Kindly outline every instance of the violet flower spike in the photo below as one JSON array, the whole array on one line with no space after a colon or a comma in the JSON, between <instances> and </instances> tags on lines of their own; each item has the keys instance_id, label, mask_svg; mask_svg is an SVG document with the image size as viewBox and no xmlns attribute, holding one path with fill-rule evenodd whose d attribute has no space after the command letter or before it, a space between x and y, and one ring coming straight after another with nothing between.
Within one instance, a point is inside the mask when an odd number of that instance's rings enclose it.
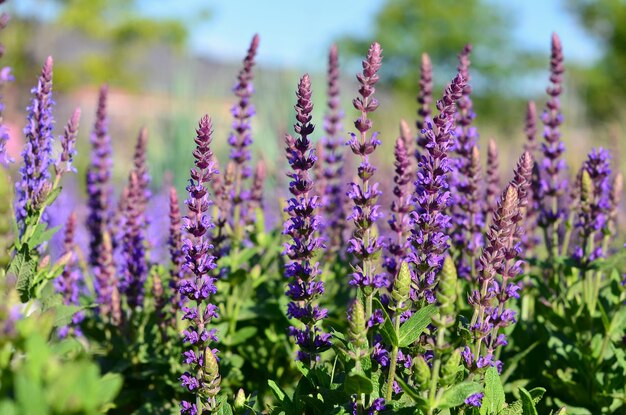
<instances>
[{"instance_id":1,"label":"violet flower spike","mask_svg":"<svg viewBox=\"0 0 626 415\"><path fill-rule=\"evenodd\" d=\"M253 174L248 203L246 217L245 221L247 225L253 225L256 220L256 209L263 209L263 200L265 180L267 175L266 165L263 159L259 159L256 166Z\"/></svg>"},{"instance_id":2,"label":"violet flower spike","mask_svg":"<svg viewBox=\"0 0 626 415\"><path fill-rule=\"evenodd\" d=\"M171 186L169 194L169 220L170 224L169 229L168 244L169 248L171 265L169 286L173 297L169 303L174 310L180 310L183 306L181 297L178 288L179 281L183 278L182 267L185 259L182 251L181 218L177 193L175 188Z\"/></svg>"},{"instance_id":3,"label":"violet flower spike","mask_svg":"<svg viewBox=\"0 0 626 415\"><path fill-rule=\"evenodd\" d=\"M187 188L190 197L185 201L189 212L183 219L184 236L182 249L185 257L183 268L186 277L179 282L179 291L185 303L183 320L190 322L183 334L186 351L182 354L188 370L180 377L181 385L193 395L194 399L181 401L181 414L200 414L216 409L216 397L220 390L221 379L218 362L211 344L217 341L216 330L208 328L213 318L217 317L217 307L209 302L210 297L216 293L215 279L210 273L216 266L212 253L213 247L210 242L210 233L213 225L209 211L213 203L209 196L208 186L218 172L213 164L214 157L210 147L212 140L212 121L206 114L200 121L195 140L196 147L193 153L195 167L190 170L191 179Z\"/></svg>"},{"instance_id":4,"label":"violet flower spike","mask_svg":"<svg viewBox=\"0 0 626 415\"><path fill-rule=\"evenodd\" d=\"M346 226L345 219L343 185L342 181L344 168L344 153L341 147L343 140L341 136L343 129L342 121L343 113L340 106L339 63L338 50L336 45L332 45L329 52L327 78L327 108L324 118L324 135L321 140L323 147L323 163L321 163L325 181L324 192L324 203L323 210L325 222L325 231L328 235L329 251L337 251L344 243L344 233Z\"/></svg>"},{"instance_id":5,"label":"violet flower spike","mask_svg":"<svg viewBox=\"0 0 626 415\"><path fill-rule=\"evenodd\" d=\"M70 306L75 306L79 305L79 296L82 289L82 277L77 265L77 261L76 248L74 238L77 222L76 214L73 211L68 218L65 229L63 245L63 253L62 257L67 261L62 273L55 281L55 285L56 291L62 295L64 304ZM80 324L86 316L82 310L72 316L70 323L58 329L58 334L61 339L71 335L79 337L83 335L80 328Z\"/></svg>"},{"instance_id":6,"label":"violet flower spike","mask_svg":"<svg viewBox=\"0 0 626 415\"><path fill-rule=\"evenodd\" d=\"M87 221L87 227L90 235L89 264L95 267L101 266L98 260L102 244L102 236L105 231L114 232L108 229L111 218L109 210L111 198L111 191L110 184L112 163L111 154L111 142L108 132L106 106L108 87L104 84L100 89L98 99L96 118L90 140L92 147L91 162L86 174L86 185L88 198L87 203L89 210ZM111 233L113 238L117 237L116 233Z\"/></svg>"},{"instance_id":7,"label":"violet flower spike","mask_svg":"<svg viewBox=\"0 0 626 415\"><path fill-rule=\"evenodd\" d=\"M253 83L253 68L255 64L255 58L259 43L259 37L256 33L252 39L246 55L243 61L243 66L238 75L238 80L233 90L239 101L230 109L233 116L232 130L227 141L231 147L230 158L234 166L234 184L231 195L233 228L239 241L243 235L237 235L241 230L242 222L245 222L246 204L249 198L249 192L244 189L244 182L251 176L251 170L248 164L251 158L249 146L253 143L251 131L251 119L256 112L251 102L251 98L254 92Z\"/></svg>"},{"instance_id":8,"label":"violet flower spike","mask_svg":"<svg viewBox=\"0 0 626 415\"><path fill-rule=\"evenodd\" d=\"M11 72L11 67L4 67L0 69L0 165L6 167L14 161L8 154L6 146L8 141L10 138L9 131L4 122L4 98L2 94L2 90L6 84L14 81L14 78ZM0 16L0 30L4 29L8 23L9 19L9 15L3 12ZM2 57L4 53L4 46L0 44L0 57Z\"/></svg>"},{"instance_id":9,"label":"violet flower spike","mask_svg":"<svg viewBox=\"0 0 626 415\"><path fill-rule=\"evenodd\" d=\"M143 202L143 188L137 171L133 170L130 174L128 186L128 198L124 215L125 220L123 234L123 241L122 246L123 266L121 270L122 279L119 286L120 292L126 296L127 303L131 309L142 306L145 292L144 284L147 278L148 267L146 257L145 234L145 214Z\"/></svg>"},{"instance_id":10,"label":"violet flower spike","mask_svg":"<svg viewBox=\"0 0 626 415\"><path fill-rule=\"evenodd\" d=\"M543 205L539 219L541 226L547 229L548 240L546 241L551 258L558 253L559 237L558 227L566 215L564 206L559 206L559 198L567 192L567 180L562 177L566 162L560 158L565 150L565 146L561 139L561 134L559 128L563 121L563 116L561 112L559 97L562 92L563 75L564 71L562 46L559 37L554 33L552 37L552 48L550 64L550 79L551 85L547 88L547 92L550 97L546 104L546 108L541 117L545 127L543 135L545 141L542 145L543 159L540 169L540 188Z\"/></svg>"},{"instance_id":11,"label":"violet flower spike","mask_svg":"<svg viewBox=\"0 0 626 415\"><path fill-rule=\"evenodd\" d=\"M287 316L300 321L305 328L290 326L289 331L299 347L297 359L312 367L318 359L320 354L331 347L330 334L324 333L318 325L327 314L327 310L319 307L315 302L324 291L324 283L319 279L320 272L318 263L313 261L318 249L325 247L324 241L319 235L321 218L318 214L321 207L320 197L313 193L314 184L309 172L318 161L309 138L315 129L311 122L313 105L311 99L311 86L309 77L306 73L300 80L297 91L296 122L294 129L298 136L297 139L287 134L285 138L287 159L292 170L287 176L291 178L289 189L292 196L288 201L285 210L288 216L284 224L283 233L291 238L285 245L284 254L287 258L285 269L285 277L290 279L286 294L291 300L288 305Z\"/></svg>"},{"instance_id":12,"label":"violet flower spike","mask_svg":"<svg viewBox=\"0 0 626 415\"><path fill-rule=\"evenodd\" d=\"M410 238L411 248L408 258L414 268L412 278L412 301L435 302L434 290L436 286L436 276L442 266L445 254L449 247L449 239L447 232L451 225L451 219L445 212L451 197L447 180L452 167L448 155L452 142L453 123L456 111L456 102L460 98L465 87L465 79L459 73L447 87L442 98L437 103L439 113L423 132L427 140L426 151L421 156L418 165L417 181L415 182L416 192L413 200L414 210L411 214L412 234Z\"/></svg>"},{"instance_id":13,"label":"violet flower spike","mask_svg":"<svg viewBox=\"0 0 626 415\"><path fill-rule=\"evenodd\" d=\"M76 172L76 170L72 164L76 151L75 147L78 130L81 111L77 108L68 122L64 130L64 134L60 138L62 148L62 152L54 167L56 176L55 183L57 184L63 174L67 172Z\"/></svg>"},{"instance_id":14,"label":"violet flower spike","mask_svg":"<svg viewBox=\"0 0 626 415\"><path fill-rule=\"evenodd\" d=\"M540 241L537 235L538 221L538 216L542 205L540 183L540 176L539 165L535 163L533 169L528 197L528 204L525 221L526 229L526 234L523 241L524 251L529 258L534 248ZM537 118L535 102L529 100L527 108L524 132L527 139L524 148L534 159L537 155L538 145L536 138L537 129L536 122Z\"/></svg>"},{"instance_id":15,"label":"violet flower spike","mask_svg":"<svg viewBox=\"0 0 626 415\"><path fill-rule=\"evenodd\" d=\"M425 152L428 141L424 136L423 131L431 120L431 107L433 99L433 81L432 66L430 58L425 52L421 57L419 88L419 93L417 98L418 106L416 126L418 131L417 140L418 149ZM416 151L415 156L419 164L420 159L419 151Z\"/></svg>"},{"instance_id":16,"label":"violet flower spike","mask_svg":"<svg viewBox=\"0 0 626 415\"><path fill-rule=\"evenodd\" d=\"M377 273L376 259L385 244L383 238L374 234L373 228L377 220L382 217L380 206L376 204L381 193L378 188L379 184L371 180L377 168L370 163L369 157L381 143L376 132L368 137L368 132L372 126L372 121L368 118L368 114L375 111L379 104L377 99L373 97L379 77L377 73L381 66L382 58L382 49L378 43L373 43L370 47L366 58L363 62L363 72L356 75L360 85L359 94L353 101L353 105L361 114L354 124L359 132L358 136L352 133L348 143L353 153L360 157L361 162L357 171L360 183L350 183L350 190L346 193L353 203L352 211L346 219L354 221L355 229L352 237L348 242L347 252L352 254L359 261L355 268L350 284L357 286L362 290L366 297L366 320L372 315L372 300L375 289L388 286L387 276L383 273Z\"/></svg>"},{"instance_id":17,"label":"violet flower spike","mask_svg":"<svg viewBox=\"0 0 626 415\"><path fill-rule=\"evenodd\" d=\"M409 214L412 209L411 200L412 181L414 174L411 169L411 161L412 157L407 149L407 138L402 136L397 138L394 150L395 165L394 186L393 191L394 199L391 205L391 210L392 214L388 222L391 231L395 234L395 238L390 238L387 244L388 255L385 256L384 263L385 268L391 277L395 277L398 273L400 265L406 258L409 246L408 237L410 233L410 219Z\"/></svg>"},{"instance_id":18,"label":"violet flower spike","mask_svg":"<svg viewBox=\"0 0 626 415\"><path fill-rule=\"evenodd\" d=\"M16 205L15 210L20 236L24 231L25 221L29 208L38 208L46 198L52 188L49 169L52 162L53 125L54 121L52 113L54 102L52 98L52 78L53 60L49 56L44 65L36 87L31 90L32 97L27 110L27 124L23 131L26 139L26 144L22 153L24 163L20 170L21 180L16 183ZM48 221L45 211L41 220Z\"/></svg>"}]
</instances>

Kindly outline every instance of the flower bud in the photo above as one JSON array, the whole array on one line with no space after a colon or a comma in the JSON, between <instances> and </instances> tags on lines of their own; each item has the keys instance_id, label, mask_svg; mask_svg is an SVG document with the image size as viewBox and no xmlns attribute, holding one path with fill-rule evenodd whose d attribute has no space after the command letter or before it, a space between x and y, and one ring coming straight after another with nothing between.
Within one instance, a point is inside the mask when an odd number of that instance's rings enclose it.
<instances>
[{"instance_id":1,"label":"flower bud","mask_svg":"<svg viewBox=\"0 0 626 415\"><path fill-rule=\"evenodd\" d=\"M442 377L440 382L442 386L448 386L454 384L458 373L461 366L461 354L459 349L455 349L449 357L447 361L442 368Z\"/></svg>"},{"instance_id":2,"label":"flower bud","mask_svg":"<svg viewBox=\"0 0 626 415\"><path fill-rule=\"evenodd\" d=\"M410 287L411 283L411 276L409 268L407 262L402 262L399 272L394 283L392 292L392 296L395 301L397 305L396 310L403 311L407 308L405 303L409 300Z\"/></svg>"},{"instance_id":3,"label":"flower bud","mask_svg":"<svg viewBox=\"0 0 626 415\"><path fill-rule=\"evenodd\" d=\"M349 341L358 349L366 349L368 346L366 334L367 332L365 317L365 311L363 305L360 300L356 299L353 303L350 311L350 315L348 333Z\"/></svg>"},{"instance_id":4,"label":"flower bud","mask_svg":"<svg viewBox=\"0 0 626 415\"><path fill-rule=\"evenodd\" d=\"M431 373L430 368L427 363L422 357L418 356L413 361L415 381L420 387L423 391L424 390L428 389L430 385Z\"/></svg>"},{"instance_id":5,"label":"flower bud","mask_svg":"<svg viewBox=\"0 0 626 415\"><path fill-rule=\"evenodd\" d=\"M441 270L439 284L439 290L437 295L437 299L440 304L439 312L443 315L452 315L454 312L454 304L456 300L457 271L454 262L450 256L446 256Z\"/></svg>"}]
</instances>

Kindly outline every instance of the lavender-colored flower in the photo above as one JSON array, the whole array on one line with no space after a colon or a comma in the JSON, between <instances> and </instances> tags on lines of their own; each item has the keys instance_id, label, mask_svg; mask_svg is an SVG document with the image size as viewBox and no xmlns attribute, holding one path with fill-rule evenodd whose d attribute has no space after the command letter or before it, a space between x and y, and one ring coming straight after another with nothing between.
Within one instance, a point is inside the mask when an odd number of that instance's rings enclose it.
<instances>
[{"instance_id":1,"label":"lavender-colored flower","mask_svg":"<svg viewBox=\"0 0 626 415\"><path fill-rule=\"evenodd\" d=\"M585 178L581 178L581 185L582 191L580 195L581 209L576 227L578 228L581 245L575 251L583 254L575 255L590 261L606 255L600 244L603 235L603 231L606 227L611 213L611 189L609 178L611 173L609 152L605 149L600 148L591 150L582 168L588 176L589 184L585 183Z\"/></svg>"},{"instance_id":2,"label":"lavender-colored flower","mask_svg":"<svg viewBox=\"0 0 626 415\"><path fill-rule=\"evenodd\" d=\"M435 278L443 263L446 252L449 246L449 239L447 232L450 226L450 217L445 213L450 199L447 178L452 166L447 154L452 144L451 140L456 109L456 102L461 96L466 82L459 73L446 88L442 99L437 102L439 113L423 132L427 140L426 150L421 156L418 165L417 181L415 182L416 192L413 202L415 208L411 214L412 232L410 239L412 248L408 258L414 267L412 287L412 300L435 302L434 291L436 284Z\"/></svg>"},{"instance_id":3,"label":"lavender-colored flower","mask_svg":"<svg viewBox=\"0 0 626 415\"><path fill-rule=\"evenodd\" d=\"M82 277L77 267L77 262L76 247L74 241L74 237L77 221L76 212L72 212L68 218L65 230L63 247L64 251L63 257L67 256L67 261L62 273L55 281L55 288L63 297L63 304L70 306L74 306L79 305L79 297L82 287ZM82 336L80 325L84 318L84 312L80 311L72 316L70 324L64 326L59 328L58 334L60 338L64 338L69 335Z\"/></svg>"},{"instance_id":4,"label":"lavender-colored flower","mask_svg":"<svg viewBox=\"0 0 626 415\"><path fill-rule=\"evenodd\" d=\"M536 123L537 117L536 106L533 100L527 103L527 108L526 115L524 132L526 136L526 142L524 148L528 152L534 157L538 149L538 144L536 139L537 127Z\"/></svg>"},{"instance_id":5,"label":"lavender-colored flower","mask_svg":"<svg viewBox=\"0 0 626 415\"><path fill-rule=\"evenodd\" d=\"M323 211L325 222L325 230L328 237L329 251L335 251L344 244L343 234L346 227L344 207L344 196L342 190L342 182L344 166L344 154L340 147L344 143L341 135L343 128L342 123L343 113L340 107L339 65L338 50L336 45L332 45L329 53L327 77L327 108L324 118L324 135L321 140L323 144L323 163L319 163L323 168L325 183L323 195L324 199Z\"/></svg>"},{"instance_id":6,"label":"lavender-colored flower","mask_svg":"<svg viewBox=\"0 0 626 415\"><path fill-rule=\"evenodd\" d=\"M76 153L75 147L81 111L77 108L68 122L64 130L64 134L60 138L62 148L62 152L54 167L57 180L66 172L76 172L76 169L72 165L73 160Z\"/></svg>"},{"instance_id":7,"label":"lavender-colored flower","mask_svg":"<svg viewBox=\"0 0 626 415\"><path fill-rule=\"evenodd\" d=\"M506 336L498 333L499 329L503 329L516 321L515 312L506 306L511 298L520 298L517 291L521 288L513 281L520 271L521 261L518 261L520 239L523 233L522 220L527 201L530 175L533 163L529 153L524 153L518 163L513 179L502 195L486 238L485 246L479 259L478 289L472 291L467 302L475 309L470 326L475 347L473 351L466 349L463 355L470 370L491 366L501 367L502 363L494 359L495 352L498 347L506 344Z\"/></svg>"},{"instance_id":8,"label":"lavender-colored flower","mask_svg":"<svg viewBox=\"0 0 626 415\"><path fill-rule=\"evenodd\" d=\"M314 127L311 123L313 105L311 99L311 86L309 77L306 73L300 80L297 91L296 122L294 129L299 137L295 138L288 134L285 137L287 159L292 170L287 176L291 178L289 189L293 196L287 202L286 212L288 216L284 224L283 232L291 238L285 245L284 253L288 258L285 268L285 277L290 279L286 295L292 300L288 305L287 316L299 320L305 328L290 327L289 331L299 345L298 359L308 365L316 361L321 353L331 347L330 334L325 333L316 325L327 315L327 311L315 304L316 299L324 292L324 284L319 279L320 271L317 263L312 262L317 250L325 244L318 234L321 224L321 218L318 214L321 204L320 198L312 191L314 184L309 174L309 170L313 169L318 160L313 150L309 136L313 133Z\"/></svg>"},{"instance_id":9,"label":"lavender-colored flower","mask_svg":"<svg viewBox=\"0 0 626 415\"><path fill-rule=\"evenodd\" d=\"M484 218L490 220L495 212L497 203L497 198L500 192L500 183L499 160L498 148L495 140L490 139L488 143L486 178L486 202L484 206L485 209Z\"/></svg>"},{"instance_id":10,"label":"lavender-colored flower","mask_svg":"<svg viewBox=\"0 0 626 415\"><path fill-rule=\"evenodd\" d=\"M210 242L210 231L213 226L209 212L212 202L209 197L208 185L218 172L214 169L213 154L210 147L212 139L212 121L206 114L200 121L195 140L196 147L193 153L195 166L190 172L191 179L187 189L189 197L185 202L188 208L188 215L183 218L183 228L185 232L182 249L185 256L183 271L187 277L179 282L179 291L186 304L182 309L184 313L183 320L190 322L188 328L183 332L184 342L187 348L183 356L188 369L180 378L182 386L194 395L194 400L181 402L181 414L203 413L216 408L216 396L219 392L221 379L215 350L211 349L211 343L217 341L215 330L207 329L211 321L217 314L217 307L209 302L210 296L215 294L217 290L211 272L216 266L212 252L213 247Z\"/></svg>"},{"instance_id":11,"label":"lavender-colored flower","mask_svg":"<svg viewBox=\"0 0 626 415\"><path fill-rule=\"evenodd\" d=\"M136 173L138 182L139 190L137 197L137 201L140 205L141 209L145 210L151 195L149 187L150 183L150 176L148 172L147 159L147 153L148 131L144 126L139 132L133 157L133 169Z\"/></svg>"},{"instance_id":12,"label":"lavender-colored flower","mask_svg":"<svg viewBox=\"0 0 626 415\"><path fill-rule=\"evenodd\" d=\"M394 150L395 163L394 187L393 189L394 199L391 205L392 216L388 221L389 226L394 235L387 243L387 250L389 254L385 256L384 265L390 276L395 277L399 271L400 263L406 259L409 246L408 239L410 232L410 219L409 214L412 209L411 200L412 180L415 174L411 170L411 158L410 154L407 150L407 138L402 136L397 138Z\"/></svg>"},{"instance_id":13,"label":"lavender-colored flower","mask_svg":"<svg viewBox=\"0 0 626 415\"><path fill-rule=\"evenodd\" d=\"M182 299L178 291L178 285L180 280L183 276L182 272L182 268L184 261L184 256L182 250L181 218L177 193L174 187L171 187L169 194L169 217L170 221L168 242L170 255L171 265L169 286L173 297L170 303L174 310L179 310L182 306Z\"/></svg>"},{"instance_id":14,"label":"lavender-colored flower","mask_svg":"<svg viewBox=\"0 0 626 415\"><path fill-rule=\"evenodd\" d=\"M360 287L368 297L372 295L374 290L389 285L385 273L377 274L376 265L376 259L384 245L383 238L375 235L373 231L373 227L377 220L382 217L380 206L376 204L381 193L377 182L371 182L376 169L370 162L369 157L381 143L375 132L369 138L367 132L372 128L372 121L368 118L368 114L376 110L379 104L377 99L373 97L375 86L379 79L377 72L380 68L382 60L382 49L378 43L373 43L370 47L366 58L363 62L363 72L357 75L360 86L358 97L353 100L354 107L362 113L354 123L359 135L352 133L348 144L354 154L360 157L361 163L357 170L360 183L350 183L350 190L346 193L353 203L352 211L346 219L354 221L355 231L348 243L348 252L353 254L359 262L356 266L350 284ZM367 312L367 319L371 314L371 308L368 303Z\"/></svg>"},{"instance_id":15,"label":"lavender-colored flower","mask_svg":"<svg viewBox=\"0 0 626 415\"><path fill-rule=\"evenodd\" d=\"M111 142L107 130L108 121L106 111L106 102L109 88L105 85L100 88L96 114L96 118L90 140L92 146L91 163L87 171L86 178L89 214L87 220L87 225L90 235L89 263L95 267L103 266L98 261L102 245L102 236L105 231L110 231L112 237L116 238L117 234L108 229L110 218L110 183L112 162L111 157Z\"/></svg>"},{"instance_id":16,"label":"lavender-colored flower","mask_svg":"<svg viewBox=\"0 0 626 415\"><path fill-rule=\"evenodd\" d=\"M566 162L560 158L565 150L565 146L561 139L559 128L563 121L559 98L562 92L562 85L564 68L561 42L557 34L552 34L552 49L550 65L550 79L551 85L547 88L547 92L550 97L541 118L545 126L543 135L545 142L541 145L544 158L540 168L540 188L543 205L540 215L540 223L542 227L548 228L548 235L552 235L547 241L549 253L554 254L558 244L558 230L559 222L565 217L565 210L563 206L559 206L559 198L567 192L567 180L562 177Z\"/></svg>"},{"instance_id":17,"label":"lavender-colored flower","mask_svg":"<svg viewBox=\"0 0 626 415\"><path fill-rule=\"evenodd\" d=\"M20 170L21 180L16 183L16 218L20 233L24 231L24 221L30 208L35 208L44 201L52 187L49 170L52 160L53 125L54 121L52 113L54 102L52 98L52 72L53 62L52 58L48 57L43 67L37 86L31 90L32 96L30 104L27 109L27 124L23 131L26 139L26 144L22 154L24 163ZM44 213L42 220L48 220Z\"/></svg>"},{"instance_id":18,"label":"lavender-colored flower","mask_svg":"<svg viewBox=\"0 0 626 415\"><path fill-rule=\"evenodd\" d=\"M125 295L129 307L133 309L142 305L143 301L148 268L147 264L145 238L145 227L144 229L145 215L143 202L142 186L137 171L133 170L130 174L128 186L128 198L124 215L124 223L122 251L123 263L121 269L122 278L119 287L121 293Z\"/></svg>"},{"instance_id":19,"label":"lavender-colored flower","mask_svg":"<svg viewBox=\"0 0 626 415\"><path fill-rule=\"evenodd\" d=\"M250 176L252 172L248 164L251 157L249 148L253 141L251 133L251 119L255 112L254 107L251 103L251 98L254 92L253 83L253 68L259 42L259 37L256 33L253 37L246 55L243 61L243 66L238 75L238 81L233 90L239 101L230 109L233 116L232 131L227 141L231 147L230 158L234 166L234 184L231 195L232 220L240 223L233 223L234 227L239 228L244 221L245 205L249 198L249 192L244 189L244 183ZM242 235L236 235L238 239Z\"/></svg>"},{"instance_id":20,"label":"lavender-colored flower","mask_svg":"<svg viewBox=\"0 0 626 415\"><path fill-rule=\"evenodd\" d=\"M482 406L482 402L484 395L484 393L475 393L466 398L464 402L468 405L474 407L480 407Z\"/></svg>"},{"instance_id":21,"label":"lavender-colored flower","mask_svg":"<svg viewBox=\"0 0 626 415\"><path fill-rule=\"evenodd\" d=\"M426 137L424 136L423 131L431 120L431 106L433 99L433 85L432 66L430 58L425 52L421 57L419 88L419 93L417 98L418 106L416 126L418 131L417 139L417 143L421 151L425 151L428 141ZM420 159L419 152L416 151L415 155L419 164Z\"/></svg>"}]
</instances>

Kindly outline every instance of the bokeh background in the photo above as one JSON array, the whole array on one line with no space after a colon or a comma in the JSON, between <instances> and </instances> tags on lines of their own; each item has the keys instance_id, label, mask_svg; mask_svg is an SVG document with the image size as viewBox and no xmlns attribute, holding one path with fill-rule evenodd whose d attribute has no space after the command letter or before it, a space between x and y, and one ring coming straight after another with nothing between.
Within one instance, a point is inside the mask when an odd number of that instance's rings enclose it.
<instances>
[{"instance_id":1,"label":"bokeh background","mask_svg":"<svg viewBox=\"0 0 626 415\"><path fill-rule=\"evenodd\" d=\"M251 37L258 32L261 38L255 79L257 116L253 119L255 157L267 158L273 184L283 179L282 134L292 128L294 91L299 75L308 71L313 78L316 123L321 127L324 107L326 55L331 43L339 44L343 76L342 87L346 132L356 115L350 103L356 92L354 76L371 40L380 41L385 55L379 93L382 105L373 118L387 150L376 152L383 170L392 168L392 147L401 117L414 124L420 53L428 52L434 62L437 97L443 86L454 75L458 53L466 42L473 43L472 68L476 121L485 154L487 138L495 138L500 146L504 176L521 151L525 101L533 98L543 108L548 77L549 41L552 30L560 33L566 60L565 126L563 132L570 164L575 170L592 146L610 147L616 164L621 158L626 96L626 0L530 0L515 2L500 0L318 0L306 3L287 0L12 0L3 6L12 19L0 38L6 49L3 65L13 66L16 81L4 91L7 113L5 118L13 132L9 147L15 156L19 155L29 90L33 85L47 54L55 58L54 84L58 135L73 107L80 106L83 111L79 141L78 170L84 172L89 152L88 142L99 84L110 84L110 126L116 159L115 178L121 184L126 177L136 134L144 124L150 131L149 161L155 189L170 180L182 189L189 168L195 123L204 112L214 116L216 152L223 160L227 155L226 141L231 123L229 108L235 102L231 89ZM84 175L79 173L75 185L80 189Z\"/></svg>"}]
</instances>

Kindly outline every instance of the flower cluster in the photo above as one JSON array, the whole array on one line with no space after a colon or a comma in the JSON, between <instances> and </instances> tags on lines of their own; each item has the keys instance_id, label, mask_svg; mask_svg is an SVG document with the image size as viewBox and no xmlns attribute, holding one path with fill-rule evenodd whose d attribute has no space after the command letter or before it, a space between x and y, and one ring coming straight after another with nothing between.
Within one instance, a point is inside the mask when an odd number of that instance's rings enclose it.
<instances>
[{"instance_id":1,"label":"flower cluster","mask_svg":"<svg viewBox=\"0 0 626 415\"><path fill-rule=\"evenodd\" d=\"M547 88L547 92L550 97L546 104L546 108L541 117L545 127L543 135L545 141L542 145L543 161L540 167L540 188L543 207L540 213L540 224L544 227L550 228L550 232L553 236L547 241L551 244L549 252L554 252L558 244L558 223L565 216L564 207L560 205L559 198L564 195L568 187L567 180L562 177L566 162L560 158L565 150L565 146L561 139L559 128L563 121L559 97L562 92L562 85L564 69L562 47L559 37L553 33L552 38L552 49L550 65L550 79L551 85Z\"/></svg>"},{"instance_id":2,"label":"flower cluster","mask_svg":"<svg viewBox=\"0 0 626 415\"><path fill-rule=\"evenodd\" d=\"M20 233L24 232L24 220L27 215L28 209L37 208L46 198L52 187L49 170L52 160L53 127L54 123L52 108L54 104L52 97L52 76L53 62L52 58L48 57L42 69L37 86L31 90L32 96L28 109L27 124L23 131L26 138L26 144L22 154L24 163L20 170L21 180L16 183L16 204L15 211Z\"/></svg>"},{"instance_id":3,"label":"flower cluster","mask_svg":"<svg viewBox=\"0 0 626 415\"><path fill-rule=\"evenodd\" d=\"M283 234L289 235L290 239L285 245L284 253L289 259L285 268L285 276L290 279L286 295L292 300L288 303L287 317L299 320L305 328L290 327L289 332L299 346L298 359L307 364L315 362L320 353L331 347L330 334L323 333L317 324L327 315L327 310L313 303L324 291L323 282L319 280L320 271L317 263L313 261L317 250L324 245L324 241L318 234L322 220L318 214L321 204L319 196L312 194L313 182L309 176L309 172L318 160L312 148L309 136L313 133L314 127L311 123L313 105L311 99L311 86L309 76L305 74L300 80L297 91L296 122L294 129L298 135L297 139L287 134L285 138L287 159L292 170L287 176L291 178L289 189L293 197L287 200L285 211L288 217L284 224Z\"/></svg>"},{"instance_id":4,"label":"flower cluster","mask_svg":"<svg viewBox=\"0 0 626 415\"><path fill-rule=\"evenodd\" d=\"M427 140L422 132L431 120L431 106L433 99L432 93L433 91L433 83L432 66L430 58L427 54L422 54L421 59L419 89L419 93L417 98L418 106L416 126L418 131L417 140L417 144L422 151L426 149ZM419 155L417 151L415 155L419 163Z\"/></svg>"},{"instance_id":5,"label":"flower cluster","mask_svg":"<svg viewBox=\"0 0 626 415\"><path fill-rule=\"evenodd\" d=\"M89 210L87 222L90 238L89 263L94 267L103 266L98 261L102 245L102 238L105 231L110 231L109 226L110 214L109 209L111 200L109 183L111 176L112 161L111 156L111 142L108 133L108 121L106 107L108 92L108 87L105 85L100 88L98 99L95 123L90 138L92 147L91 162L86 174L86 184L88 199L87 203ZM99 298L103 302L107 300L104 298Z\"/></svg>"},{"instance_id":6,"label":"flower cluster","mask_svg":"<svg viewBox=\"0 0 626 415\"><path fill-rule=\"evenodd\" d=\"M353 100L354 107L361 112L360 117L353 123L359 132L358 136L352 132L348 144L354 154L360 157L361 161L357 171L360 183L351 182L347 194L353 203L353 208L347 219L354 221L355 229L353 236L348 242L348 252L354 255L359 262L355 267L350 284L360 287L370 296L374 289L383 287L387 285L387 276L383 273L377 273L375 261L384 245L383 238L374 234L373 226L382 215L380 211L380 206L376 204L380 195L379 184L371 181L376 169L370 162L369 157L381 143L375 132L369 138L367 132L372 128L372 121L368 118L368 114L376 110L379 104L378 100L373 96L379 77L377 73L381 66L382 58L382 49L377 42L370 46L366 59L362 62L363 72L357 75L357 79L360 85L358 97ZM368 316L372 313L369 309Z\"/></svg>"},{"instance_id":7,"label":"flower cluster","mask_svg":"<svg viewBox=\"0 0 626 415\"><path fill-rule=\"evenodd\" d=\"M346 226L344 218L345 216L343 204L343 152L339 149L343 142L341 135L343 129L341 120L343 116L340 106L339 66L338 49L334 44L329 51L327 79L327 110L324 117L324 135L321 140L323 147L323 157L322 172L325 185L323 191L324 203L323 210L325 217L325 228L328 234L329 248L339 248L343 243L343 233Z\"/></svg>"},{"instance_id":8,"label":"flower cluster","mask_svg":"<svg viewBox=\"0 0 626 415\"><path fill-rule=\"evenodd\" d=\"M195 140L196 146L194 151L195 167L190 172L191 179L187 189L190 197L185 201L189 214L183 218L183 228L185 232L182 249L185 259L183 270L185 277L179 283L178 289L186 305L182 309L184 321L190 322L183 334L186 350L183 354L183 361L189 368L180 378L182 386L195 395L195 399L181 402L181 414L197 415L213 409L216 405L215 397L219 393L221 380L217 359L215 355L217 351L211 348L211 342L217 341L215 329L208 329L211 320L217 316L217 307L209 302L209 297L217 292L214 279L210 271L216 267L211 251L213 247L210 243L209 233L213 225L210 218L209 209L213 203L209 198L208 186L216 172L213 161L213 154L210 147L212 139L212 121L207 115L200 120Z\"/></svg>"},{"instance_id":9,"label":"flower cluster","mask_svg":"<svg viewBox=\"0 0 626 415\"><path fill-rule=\"evenodd\" d=\"M411 250L408 258L414 267L412 300L425 300L430 303L435 301L434 292L436 281L436 276L440 269L449 245L449 237L446 232L450 227L450 218L445 212L450 199L447 179L452 167L448 155L452 142L452 134L457 102L461 96L465 86L465 81L459 73L446 88L443 97L437 103L438 114L423 132L427 141L425 153L421 155L418 165L417 180L415 184L416 190L413 201L415 208L411 214L412 234L410 238Z\"/></svg>"}]
</instances>

